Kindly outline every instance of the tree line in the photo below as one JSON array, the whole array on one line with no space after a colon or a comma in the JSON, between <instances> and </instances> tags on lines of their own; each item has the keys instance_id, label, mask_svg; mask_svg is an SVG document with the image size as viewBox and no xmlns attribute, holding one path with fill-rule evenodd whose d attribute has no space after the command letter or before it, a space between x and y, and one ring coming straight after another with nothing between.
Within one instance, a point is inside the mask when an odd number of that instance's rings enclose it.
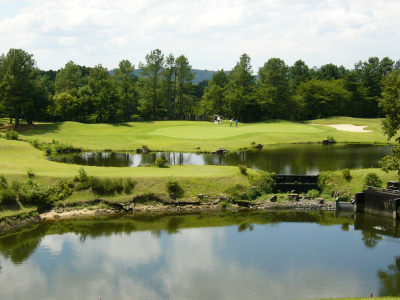
<instances>
[{"instance_id":1,"label":"tree line","mask_svg":"<svg viewBox=\"0 0 400 300\"><path fill-rule=\"evenodd\" d=\"M15 127L18 128L20 119L25 119L29 125L34 121L75 121L97 123L108 122L112 123L129 121L140 118L147 119L165 117L169 119L181 119L185 114L216 115L238 119L244 122L254 122L272 119L297 120L314 119L340 115L344 116L373 118L383 116L383 112L379 105L383 87L382 80L384 76L400 68L400 61L396 62L387 57L381 60L377 57L371 57L366 62L358 61L352 70L332 64L323 65L319 68L310 68L301 60L296 61L292 67L279 58L270 58L254 76L250 57L244 53L230 71L220 70L214 73L210 79L194 84L195 75L187 57L181 55L176 58L173 54L165 55L158 48L152 51L138 64L139 76L135 75L135 65L128 60L122 60L116 69L111 72L100 64L92 68L78 65L71 61L67 62L64 67L56 71L51 70L45 71L39 69L32 55L21 49L10 49L8 53L0 56L0 116L10 118L11 124L15 119Z\"/></svg>"}]
</instances>

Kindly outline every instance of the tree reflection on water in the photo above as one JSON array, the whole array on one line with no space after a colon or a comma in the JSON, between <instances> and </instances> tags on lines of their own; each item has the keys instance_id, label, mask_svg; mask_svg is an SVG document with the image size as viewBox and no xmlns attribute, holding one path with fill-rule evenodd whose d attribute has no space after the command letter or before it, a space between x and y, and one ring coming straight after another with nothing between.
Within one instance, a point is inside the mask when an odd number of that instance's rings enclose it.
<instances>
[{"instance_id":1,"label":"tree reflection on water","mask_svg":"<svg viewBox=\"0 0 400 300\"><path fill-rule=\"evenodd\" d=\"M386 271L378 270L377 276L378 276L381 285L379 293L380 296L400 296L400 256L395 257L395 263L388 265L388 270Z\"/></svg>"}]
</instances>

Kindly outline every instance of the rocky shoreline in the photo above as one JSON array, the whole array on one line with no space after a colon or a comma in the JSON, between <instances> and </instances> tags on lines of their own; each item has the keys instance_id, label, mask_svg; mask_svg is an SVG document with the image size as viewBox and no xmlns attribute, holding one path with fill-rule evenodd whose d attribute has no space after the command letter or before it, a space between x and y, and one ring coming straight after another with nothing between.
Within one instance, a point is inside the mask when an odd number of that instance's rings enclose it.
<instances>
[{"instance_id":1,"label":"rocky shoreline","mask_svg":"<svg viewBox=\"0 0 400 300\"><path fill-rule=\"evenodd\" d=\"M68 219L82 218L101 215L110 215L118 213L132 213L139 212L144 213L163 212L170 213L191 212L214 211L222 210L237 211L246 209L261 210L294 210L331 211L336 211L336 203L332 201L325 201L322 199L299 199L291 201L277 202L273 200L269 201L237 201L233 204L226 202L226 198L222 197L218 199L196 200L188 199L180 201L173 201L154 196L150 199L145 199L141 196L137 196L130 202L118 203L112 202L102 199L96 199L89 202L68 204L57 204L51 209L40 214L37 212L27 213L7 218L0 219L0 233L35 224L41 221L47 220Z\"/></svg>"}]
</instances>

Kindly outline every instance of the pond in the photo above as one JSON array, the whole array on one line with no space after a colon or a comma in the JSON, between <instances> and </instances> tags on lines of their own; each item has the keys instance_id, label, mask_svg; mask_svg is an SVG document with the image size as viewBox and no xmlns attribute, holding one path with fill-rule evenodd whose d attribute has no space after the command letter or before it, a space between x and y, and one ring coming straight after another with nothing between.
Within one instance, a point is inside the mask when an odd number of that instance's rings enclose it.
<instances>
[{"instance_id":1,"label":"pond","mask_svg":"<svg viewBox=\"0 0 400 300\"><path fill-rule=\"evenodd\" d=\"M128 214L72 220L45 221L33 226L0 237L0 287L2 299L306 299L356 296L363 297L400 294L400 224L394 220L364 215L340 214L331 212L261 211L223 212L184 214Z\"/></svg>"},{"instance_id":2,"label":"pond","mask_svg":"<svg viewBox=\"0 0 400 300\"><path fill-rule=\"evenodd\" d=\"M335 170L347 168L362 168L379 167L379 161L385 156L391 154L392 146L354 145L332 145L310 144L288 144L284 145L278 145L266 146L262 151L253 151L231 152L225 155L186 153L166 153L166 156L169 161L169 165L216 165L229 166L246 165L255 170L262 170L279 174L296 174L315 175L323 171ZM120 167L135 167L146 164L153 164L156 158L161 156L162 153L139 154L107 152L84 152L86 153L51 156L51 159L58 162L95 166Z\"/></svg>"}]
</instances>

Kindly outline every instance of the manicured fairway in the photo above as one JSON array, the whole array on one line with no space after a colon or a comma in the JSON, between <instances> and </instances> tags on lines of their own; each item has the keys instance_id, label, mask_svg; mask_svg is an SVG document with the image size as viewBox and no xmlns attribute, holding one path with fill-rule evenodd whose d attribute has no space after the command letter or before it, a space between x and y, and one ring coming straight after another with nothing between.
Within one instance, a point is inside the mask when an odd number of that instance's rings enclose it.
<instances>
[{"instance_id":1,"label":"manicured fairway","mask_svg":"<svg viewBox=\"0 0 400 300\"><path fill-rule=\"evenodd\" d=\"M16 141L0 139L0 173L6 174L9 178L22 176L26 177L29 168L38 176L44 176L58 178L72 178L77 175L81 166L72 164L71 165L53 162L46 160L43 152L33 147L28 143L20 141ZM236 175L238 171L238 167L201 166L176 166L168 168L147 167L135 168L129 168L95 167L85 166L86 173L96 176L123 177L168 177L172 176L179 177L213 177L232 176Z\"/></svg>"},{"instance_id":2,"label":"manicured fairway","mask_svg":"<svg viewBox=\"0 0 400 300\"><path fill-rule=\"evenodd\" d=\"M37 139L42 142L52 142L53 139L89 150L134 150L146 144L151 150L168 151L196 151L196 147L200 147L200 151L213 151L220 147L227 148L231 150L249 147L252 142L260 143L264 145L282 143L295 143L316 142L331 136L338 142L379 143L388 143L387 138L381 134L381 119L358 119L343 117L315 120L303 123L298 123L283 121L271 121L263 123L245 124L240 122L238 128L230 126L227 120L221 125L209 122L168 121L116 124L83 124L74 122L54 123L40 123L19 131L21 138L28 140ZM350 124L366 126L365 130L372 130L372 132L352 132L340 131L325 124Z\"/></svg>"}]
</instances>

